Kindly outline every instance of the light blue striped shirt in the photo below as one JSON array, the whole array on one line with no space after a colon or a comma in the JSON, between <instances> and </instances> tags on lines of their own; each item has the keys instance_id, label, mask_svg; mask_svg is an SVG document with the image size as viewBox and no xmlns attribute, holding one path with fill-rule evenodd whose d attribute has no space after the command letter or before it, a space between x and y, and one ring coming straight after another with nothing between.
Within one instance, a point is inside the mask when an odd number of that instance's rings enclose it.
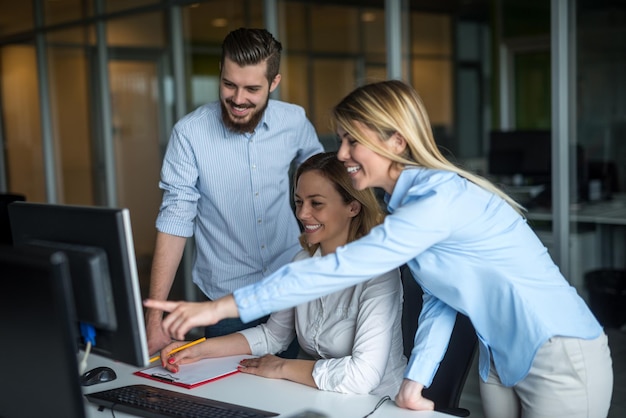
<instances>
[{"instance_id":1,"label":"light blue striped shirt","mask_svg":"<svg viewBox=\"0 0 626 418\"><path fill-rule=\"evenodd\" d=\"M165 192L155 226L160 232L183 237L195 236L196 246L192 276L194 281L209 298L214 299L230 293L239 287L256 282L291 260L301 247L298 242L299 228L290 203L290 187L289 170L292 163L300 164L310 156L323 151L312 124L307 120L303 107L270 99L263 117L253 134L239 134L228 131L222 122L219 101L204 105L182 118L174 127L164 159L159 187Z\"/></svg>"},{"instance_id":2,"label":"light blue striped shirt","mask_svg":"<svg viewBox=\"0 0 626 418\"><path fill-rule=\"evenodd\" d=\"M553 335L591 339L601 335L602 328L582 299L564 278L544 247L525 220L502 199L451 172L411 167L403 171L388 201L389 217L365 237L337 249L335 253L324 257L301 261L285 266L261 282L234 292L241 319L247 321L355 284L406 262L425 292L423 307L412 353L404 376L426 386L430 385L446 349L457 312L465 314L471 319L479 339L479 372L484 381L487 377L491 356L503 385L512 386L528 374L537 349Z\"/></svg>"}]
</instances>

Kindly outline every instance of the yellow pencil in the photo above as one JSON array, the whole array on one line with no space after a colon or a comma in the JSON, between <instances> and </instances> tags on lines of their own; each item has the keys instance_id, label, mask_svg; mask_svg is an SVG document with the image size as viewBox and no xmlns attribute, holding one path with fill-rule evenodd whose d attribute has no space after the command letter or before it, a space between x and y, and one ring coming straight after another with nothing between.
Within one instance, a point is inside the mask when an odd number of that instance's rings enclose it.
<instances>
[{"instance_id":1,"label":"yellow pencil","mask_svg":"<svg viewBox=\"0 0 626 418\"><path fill-rule=\"evenodd\" d=\"M207 338L203 337L202 338L181 346L169 352L168 356L199 343L200 343L206 340L206 339ZM153 362L160 359L160 355L158 355L151 358L150 357L150 362Z\"/></svg>"}]
</instances>

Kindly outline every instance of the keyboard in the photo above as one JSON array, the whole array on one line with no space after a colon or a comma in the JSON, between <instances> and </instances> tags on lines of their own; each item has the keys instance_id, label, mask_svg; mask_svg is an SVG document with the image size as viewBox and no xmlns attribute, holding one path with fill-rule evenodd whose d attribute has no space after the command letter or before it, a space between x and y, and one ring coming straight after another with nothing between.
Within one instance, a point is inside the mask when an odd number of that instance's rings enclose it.
<instances>
[{"instance_id":1,"label":"keyboard","mask_svg":"<svg viewBox=\"0 0 626 418\"><path fill-rule=\"evenodd\" d=\"M199 418L203 417L220 418L252 418L275 417L277 413L270 412L186 394L146 385L130 385L84 395L90 402L115 411L119 411L146 418L167 418L176 417Z\"/></svg>"}]
</instances>

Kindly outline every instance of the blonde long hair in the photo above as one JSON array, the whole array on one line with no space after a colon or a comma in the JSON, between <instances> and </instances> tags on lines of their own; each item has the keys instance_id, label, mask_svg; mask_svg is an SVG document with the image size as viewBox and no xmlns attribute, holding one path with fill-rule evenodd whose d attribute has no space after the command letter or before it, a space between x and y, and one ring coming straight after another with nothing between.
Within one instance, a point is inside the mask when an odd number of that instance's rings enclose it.
<instances>
[{"instance_id":1,"label":"blonde long hair","mask_svg":"<svg viewBox=\"0 0 626 418\"><path fill-rule=\"evenodd\" d=\"M435 143L426 109L418 93L410 85L398 80L388 80L365 85L354 90L332 109L331 122L335 131L340 127L361 144L392 161L396 167L417 166L450 171L501 197L519 213L523 215L524 208L518 203L487 179L463 169L457 166L445 158ZM400 134L407 141L407 148L402 155L392 154L382 144L396 133ZM355 122L359 122L379 135L380 141L373 141L363 134Z\"/></svg>"},{"instance_id":2,"label":"blonde long hair","mask_svg":"<svg viewBox=\"0 0 626 418\"><path fill-rule=\"evenodd\" d=\"M294 177L294 186L297 185L298 180L304 173L312 171L318 172L332 183L335 189L340 195L345 205L357 200L361 206L359 213L351 219L347 242L353 241L369 233L372 228L382 222L384 218L384 213L381 208L379 203L371 189L357 190L355 189L343 163L338 160L336 152L327 152L314 155L310 157L297 168ZM319 247L319 244L308 246L303 233L300 237L300 242L303 248L307 249L310 255L313 255Z\"/></svg>"}]
</instances>

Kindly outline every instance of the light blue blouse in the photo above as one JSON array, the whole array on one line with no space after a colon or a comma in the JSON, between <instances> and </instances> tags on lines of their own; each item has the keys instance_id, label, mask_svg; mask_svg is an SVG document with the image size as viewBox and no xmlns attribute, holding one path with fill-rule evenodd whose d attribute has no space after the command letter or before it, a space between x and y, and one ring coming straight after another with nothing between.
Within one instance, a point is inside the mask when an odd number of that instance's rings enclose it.
<instances>
[{"instance_id":1,"label":"light blue blouse","mask_svg":"<svg viewBox=\"0 0 626 418\"><path fill-rule=\"evenodd\" d=\"M237 288L261 280L279 267L291 261L300 248L298 238L300 231L290 203L290 167L292 163L300 164L310 156L324 150L313 127L300 106L270 99L261 121L252 134L238 134L226 129L222 121L219 101L204 105L184 117L175 125L169 141L162 168L159 186L164 191L162 204L156 222L157 230L168 234L185 237L195 236L196 252L192 274L193 280L209 298L214 299L230 293Z\"/></svg>"},{"instance_id":2,"label":"light blue blouse","mask_svg":"<svg viewBox=\"0 0 626 418\"><path fill-rule=\"evenodd\" d=\"M476 330L479 341L479 371L483 381L487 378L491 357L503 384L510 387L523 379L530 369L536 351L549 338L555 335L588 339L598 337L602 332L602 328L575 289L568 284L542 244L523 218L502 199L451 172L419 168L407 168L402 173L391 196L387 196L390 215L366 237L342 247L329 256L289 264L261 282L235 291L234 295L242 320L248 321L356 283L406 263L425 292L414 348L404 377L429 386L447 347L457 311L469 316Z\"/></svg>"}]
</instances>

